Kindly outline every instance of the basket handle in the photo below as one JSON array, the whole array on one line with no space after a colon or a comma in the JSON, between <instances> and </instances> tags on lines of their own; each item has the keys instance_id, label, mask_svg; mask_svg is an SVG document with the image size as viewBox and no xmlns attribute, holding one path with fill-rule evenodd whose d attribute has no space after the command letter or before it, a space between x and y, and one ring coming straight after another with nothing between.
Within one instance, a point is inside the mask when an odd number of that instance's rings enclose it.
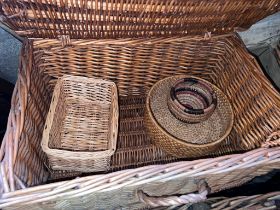
<instances>
[{"instance_id":1,"label":"basket handle","mask_svg":"<svg viewBox=\"0 0 280 210\"><path fill-rule=\"evenodd\" d=\"M187 204L197 203L202 201L206 201L208 193L210 192L210 188L209 188L207 183L205 180L201 180L197 183L198 189L198 193L192 193L184 195L178 196L159 196L161 197L150 196L145 193L141 190L140 189L137 193L138 197L141 202L146 204L152 207L173 206L177 206Z\"/></svg>"}]
</instances>

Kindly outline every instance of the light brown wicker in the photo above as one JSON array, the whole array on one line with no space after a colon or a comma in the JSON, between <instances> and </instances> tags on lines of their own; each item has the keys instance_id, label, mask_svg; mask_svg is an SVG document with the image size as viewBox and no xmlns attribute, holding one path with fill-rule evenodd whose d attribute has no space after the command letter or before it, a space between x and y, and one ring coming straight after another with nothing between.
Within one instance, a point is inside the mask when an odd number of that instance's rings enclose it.
<instances>
[{"instance_id":1,"label":"light brown wicker","mask_svg":"<svg viewBox=\"0 0 280 210\"><path fill-rule=\"evenodd\" d=\"M110 160L116 149L116 145L118 130L118 118L119 114L118 107L118 95L116 85L112 82L104 80L77 76L64 76L59 78L54 89L52 100L45 124L41 145L44 152L47 154L50 167L54 170L72 170L84 172L103 171L109 170L110 166Z\"/></svg>"},{"instance_id":2,"label":"light brown wicker","mask_svg":"<svg viewBox=\"0 0 280 210\"><path fill-rule=\"evenodd\" d=\"M186 194L199 190L193 201L187 199L179 200L181 203L194 202L205 199L205 189L197 187L197 181L206 182L213 192L240 185L256 176L264 174L275 168L280 168L279 130L280 96L264 76L255 60L250 56L238 38L233 35L211 36L203 37L205 32L219 33L230 32L236 27L247 27L259 19L280 9L279 0L202 1L192 0L141 1L135 0L98 1L34 0L0 0L0 17L3 22L18 33L28 37L51 38L53 39L26 40L20 57L19 78L15 87L7 129L0 152L0 188L1 192L0 209L91 209L150 208L149 199L160 206L164 195L164 205L171 205L178 200L177 196L167 197L171 195ZM120 128L116 152L112 157L111 172L106 174L94 174L84 177L55 182L49 179L49 173L46 167L46 157L39 146L56 79L66 74L103 78L115 82L119 89L120 113ZM157 81L168 76L190 74L207 80L218 86L227 96L232 104L235 117L234 126L229 136L216 152L206 159L177 161L153 145L144 128L143 114L144 110L145 91ZM199 34L199 36L169 36L177 34ZM100 39L104 38L131 37L136 39ZM93 40L72 40L75 38L98 38ZM236 151L245 153L225 155ZM60 35L70 35L71 39L63 36L58 40ZM148 199L141 199L141 195L147 195ZM267 148L269 144L275 148Z\"/></svg>"},{"instance_id":3,"label":"light brown wicker","mask_svg":"<svg viewBox=\"0 0 280 210\"><path fill-rule=\"evenodd\" d=\"M209 119L200 123L192 124L186 123L175 117L169 109L168 104L168 97L172 86L177 80L185 78L186 74L180 76L175 76L164 78L153 85L148 94L146 102L145 123L146 128L152 139L155 145L163 149L166 153L179 158L190 158L206 156L216 151L230 133L233 126L234 119L232 108L227 98L218 87L211 85L218 99L218 104L214 113Z\"/></svg>"}]
</instances>

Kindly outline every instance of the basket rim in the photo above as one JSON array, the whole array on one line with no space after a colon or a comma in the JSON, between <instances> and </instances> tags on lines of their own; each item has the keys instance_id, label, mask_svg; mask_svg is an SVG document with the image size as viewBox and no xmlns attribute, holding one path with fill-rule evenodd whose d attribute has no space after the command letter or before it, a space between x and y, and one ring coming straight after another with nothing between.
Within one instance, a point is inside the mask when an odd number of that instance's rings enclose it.
<instances>
[{"instance_id":1,"label":"basket rim","mask_svg":"<svg viewBox=\"0 0 280 210\"><path fill-rule=\"evenodd\" d=\"M161 132L173 141L179 142L179 143L184 145L185 146L196 148L202 148L206 147L213 146L220 143L221 142L226 139L226 138L230 133L232 130L234 122L234 117L232 105L229 102L230 116L230 122L228 128L222 137L221 137L215 141L209 143L201 144L196 144L188 142L183 141L175 137L167 132L166 131L156 120L153 115L150 105L150 100L151 92L154 90L155 86L154 84L147 95L146 103L146 107L148 116L150 119L157 127ZM208 84L209 83L215 88L219 90L220 90L217 86L205 80ZM184 77L187 75L181 75L179 76L172 76L179 78ZM200 79L200 78L193 76L188 76L190 78ZM161 81L169 79L171 77L167 77L163 79L159 81ZM226 99L229 101L226 95L221 91L221 93L223 93Z\"/></svg>"},{"instance_id":2,"label":"basket rim","mask_svg":"<svg viewBox=\"0 0 280 210\"><path fill-rule=\"evenodd\" d=\"M79 186L90 181L94 181L97 183L101 183L105 185L102 190L95 187L91 187L91 193L102 192L125 187L133 187L141 185L143 183L153 183L159 179L170 180L177 179L181 177L185 177L186 173L190 173L190 169L189 167L184 169L183 166L187 165L192 162L194 165L191 170L195 171L197 167L203 166L197 161L182 161L160 165L150 165L141 167L134 169L128 169L109 173L101 175L91 175L83 177L80 177L64 181L60 181L52 183L48 183L43 185L31 186L27 188L19 189L14 192L4 192L5 196L1 198L0 208L8 207L12 207L19 204L23 206L30 201L35 204L41 201L35 197L40 193L41 199L48 201L53 201L53 196L49 196L45 189L48 189L54 191L61 186L70 186L73 190L73 184ZM225 155L217 158L209 158L203 159L205 163L202 165L209 166L201 173L205 174L207 172L212 174L216 174L228 172L240 169L250 168L254 166L262 166L270 163L280 163L279 156L280 147L268 148L263 147L240 154ZM153 176L143 180L139 174L144 172L150 174L155 174L155 170L157 173L154 178ZM176 175L172 175L172 168L183 168L183 170ZM84 188L88 188L84 184L82 188L74 188L74 192L72 194L78 194ZM58 197L63 195L71 197L71 193L67 192L58 192ZM162 176L159 172L163 172L167 169L167 174L171 174L168 176ZM136 182L135 183L131 183L131 175L135 175ZM191 173L188 177L198 177L197 173ZM215 167L221 168L221 170L213 169L214 164L215 162ZM264 160L255 157L263 155ZM216 160L220 160L217 162L223 162L223 164L217 164ZM243 158L246 162L239 163ZM107 182L103 183L105 179ZM113 182L114 186L111 186ZM88 194L89 192L84 191ZM28 194L28 198L26 194Z\"/></svg>"},{"instance_id":3,"label":"basket rim","mask_svg":"<svg viewBox=\"0 0 280 210\"><path fill-rule=\"evenodd\" d=\"M66 158L68 159L77 160L85 159L89 159L104 158L110 156L112 156L116 150L116 146L117 136L113 139L109 139L113 142L112 144L108 144L108 149L100 151L84 152L86 151L71 151L62 149L58 149L50 148L49 145L49 137L50 129L46 128L48 121L47 119L44 126L44 128L41 143L41 147L44 152L49 155L54 155L57 157L61 158L65 158L65 156L70 156ZM112 94L113 92L116 97L118 97L117 91L117 87L115 83L111 81L89 77L80 76L66 75L61 76L63 77L58 78L58 79L53 92L57 91L59 97L60 93L60 92L56 90L60 87L60 84L68 78L75 78L75 81L80 81L81 79L85 79L93 81L95 83L101 83L99 82L110 84L112 88ZM51 113L51 109L49 109L48 113L47 118L51 122L53 122L54 112ZM53 107L57 107L57 100L54 100L55 96L54 93L52 96L51 103L53 103ZM114 124L119 122L113 122L109 124L110 128L110 129L114 127ZM112 100L112 102L111 106L115 106L113 104L114 100ZM118 107L118 104L115 105Z\"/></svg>"}]
</instances>

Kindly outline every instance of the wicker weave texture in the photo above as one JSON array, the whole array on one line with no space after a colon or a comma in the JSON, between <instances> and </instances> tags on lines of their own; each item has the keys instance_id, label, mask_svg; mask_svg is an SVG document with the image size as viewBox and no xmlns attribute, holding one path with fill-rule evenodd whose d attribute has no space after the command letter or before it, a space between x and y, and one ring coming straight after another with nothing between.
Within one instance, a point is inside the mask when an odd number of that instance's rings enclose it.
<instances>
[{"instance_id":1,"label":"wicker weave texture","mask_svg":"<svg viewBox=\"0 0 280 210\"><path fill-rule=\"evenodd\" d=\"M177 119L170 111L168 107L168 96L170 88L176 80L186 77L183 75L181 76L175 76L166 78L157 82L149 91L146 102L145 117L145 126L154 144L169 154L179 158L191 158L205 156L215 152L227 137L231 131L234 121L232 108L226 96L214 85L212 87L218 98L219 103L214 114L206 121L196 124L189 124Z\"/></svg>"},{"instance_id":2,"label":"wicker weave texture","mask_svg":"<svg viewBox=\"0 0 280 210\"><path fill-rule=\"evenodd\" d=\"M39 186L35 188L28 187L44 183L49 175L44 164L45 158L40 146L40 142L51 97L57 79L65 74L100 77L113 81L117 84L121 98L127 98L136 109L140 95L144 96L145 92L158 80L169 76L191 74L205 79L217 85L227 96L232 104L235 117L234 127L229 137L219 149L215 155L250 149L260 146L267 138L274 147L279 145L272 134L279 128L279 96L264 76L254 61L235 36L218 36L206 41L203 37L180 37L151 39L121 40L72 40L69 46L62 47L59 40L38 40L33 43L26 43L21 59L19 77L14 94L7 132L3 141L0 154L1 160L1 189L3 193L0 207L45 209L62 208L119 208L124 206L139 207L147 207L146 203L141 204L136 195L140 189L152 196L156 196L188 193L196 190L193 183L197 179L205 179L213 192L226 188L239 185L259 175L266 173L274 168L280 168L279 162L279 147L257 149L247 153L192 161L179 162L141 168L136 168L139 156L145 164L145 155L151 154L151 147L141 150L141 142L147 142L148 138L138 129L137 138L133 137L126 141L118 143L118 147L122 147L122 151L118 157L115 168L131 167L135 169L118 171L104 175L95 175L64 182L58 182ZM153 157L160 163L162 158L167 159L159 152L154 152ZM137 116L136 112L120 112L120 117ZM132 125L134 130L144 122L139 118L139 122ZM127 118L125 129L129 132L131 123ZM143 109L139 108L138 114L143 113ZM129 160L130 165L124 165Z\"/></svg>"},{"instance_id":3,"label":"wicker weave texture","mask_svg":"<svg viewBox=\"0 0 280 210\"><path fill-rule=\"evenodd\" d=\"M162 164L176 161L176 158L169 155L164 152L159 148L152 144L151 139L147 133L144 126L144 114L145 102L146 98L145 95L139 95L137 96L129 96L119 97L120 120L119 125L119 129L117 143L117 149L115 153L111 156L111 160L110 171L113 171L127 169L133 167L138 167L147 165L152 164ZM67 177L74 177L82 175L82 172L72 171L70 172L68 171L50 170L50 175L49 180L53 180L60 179Z\"/></svg>"},{"instance_id":4,"label":"wicker weave texture","mask_svg":"<svg viewBox=\"0 0 280 210\"><path fill-rule=\"evenodd\" d=\"M55 87L49 112L47 117L42 140L42 147L44 152L48 155L51 168L57 170L73 170L87 172L108 170L110 167L110 159L116 149L116 145L118 130L118 115L119 117L117 87L113 82L97 79L73 76L64 76L59 78Z\"/></svg>"},{"instance_id":5,"label":"wicker weave texture","mask_svg":"<svg viewBox=\"0 0 280 210\"><path fill-rule=\"evenodd\" d=\"M227 96L232 105L235 117L234 127L230 135L220 147L216 154L220 155L234 151L248 150L258 146L275 130L280 127L278 121L280 114L278 104L278 95L260 73L255 71L256 66L235 37L228 36L205 40L200 37L190 38L186 37L166 39L111 40L73 41L69 47L62 47L60 41L54 40L41 40L34 42L34 62L36 67L41 74L35 80L46 77L45 81L48 85L44 88L35 89L47 95L52 94L56 79L66 74L81 76L93 76L114 81L117 85L120 97L138 95L143 95L158 80L168 76L190 74L201 77L216 84ZM130 167L139 165L135 156L144 155L144 150L134 149L127 145L119 157L118 162L121 166L126 162L131 162ZM34 183L35 175L29 176L19 173L24 183ZM130 129L135 130L136 126L141 125L142 121L132 123L128 118L126 128L129 133ZM138 127L138 131L131 142L140 142L141 138L145 138ZM36 169L40 169L36 174L40 174L45 170L43 163L38 161ZM38 126L36 120L31 124L24 125L31 130L34 123ZM139 104L138 98L131 100L131 104ZM33 112L38 110L30 107ZM30 158L24 157L23 162ZM128 115L121 111L121 115ZM42 135L38 131L37 136ZM30 173L34 173L30 167ZM124 144L129 145L127 140ZM145 151L154 151L149 149Z\"/></svg>"},{"instance_id":6,"label":"wicker weave texture","mask_svg":"<svg viewBox=\"0 0 280 210\"><path fill-rule=\"evenodd\" d=\"M169 76L178 75L185 75L196 76L210 81L223 91L232 105L235 120L233 129L228 139L226 139L225 144L219 151L225 153L236 150L246 150L258 147L271 133L279 128L278 120L280 115L277 92L273 91L271 85L264 77L261 73L255 71L256 65L246 51L242 47L237 38L233 37L228 38L224 37L209 40L205 40L200 37L193 38L183 37L173 37L175 38L157 39L115 40L72 41L70 47L61 47L61 42L56 40L44 40L35 42L35 54L40 53L44 49L44 53L40 59L46 61L39 63L40 70L54 78L57 78L65 74L70 74L83 76L94 76L114 81L118 85L119 96L146 94L150 87L159 80ZM50 93L56 81L52 79L49 83Z\"/></svg>"},{"instance_id":7,"label":"wicker weave texture","mask_svg":"<svg viewBox=\"0 0 280 210\"><path fill-rule=\"evenodd\" d=\"M193 0L166 0L162 1L158 0L99 0L91 1L77 0L73 1L65 0L53 0L49 1L45 0L0 0L0 17L10 28L20 35L29 37L46 38L57 38L61 35L70 35L71 38L79 38L83 39L96 38L117 38L138 37L180 35L184 34L201 35L207 32L211 32L215 34L224 34L233 31L235 27L241 27L246 28L266 16L279 10L280 6L278 0L241 0L237 1L227 0L205 0L201 1Z\"/></svg>"}]
</instances>

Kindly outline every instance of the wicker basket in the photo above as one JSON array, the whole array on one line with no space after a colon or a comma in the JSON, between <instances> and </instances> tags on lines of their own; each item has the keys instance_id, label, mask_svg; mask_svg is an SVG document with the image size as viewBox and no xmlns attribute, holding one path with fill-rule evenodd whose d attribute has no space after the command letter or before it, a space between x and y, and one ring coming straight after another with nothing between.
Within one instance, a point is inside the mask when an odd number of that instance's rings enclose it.
<instances>
[{"instance_id":1,"label":"wicker basket","mask_svg":"<svg viewBox=\"0 0 280 210\"><path fill-rule=\"evenodd\" d=\"M55 170L72 170L84 172L105 171L110 169L110 160L116 149L116 145L118 129L118 102L117 87L113 82L97 79L73 76L64 76L58 80L54 90L49 112L47 117L42 140L42 149L47 154L51 168Z\"/></svg>"},{"instance_id":2,"label":"wicker basket","mask_svg":"<svg viewBox=\"0 0 280 210\"><path fill-rule=\"evenodd\" d=\"M175 82L186 77L184 74L180 76L174 76L165 78L157 82L150 90L147 96L145 114L145 126L155 145L163 149L166 153L179 158L191 158L207 156L219 149L219 147L228 136L232 129L234 121L233 111L230 103L227 98L218 87L212 85L213 90L218 99L218 104L214 113L209 119L200 123L191 124L183 122L181 119L177 119L169 109L168 104L170 87L171 88Z\"/></svg>"},{"instance_id":3,"label":"wicker basket","mask_svg":"<svg viewBox=\"0 0 280 210\"><path fill-rule=\"evenodd\" d=\"M54 0L50 1L0 0L0 15L5 24L19 34L29 37L43 37L48 39L26 40L20 57L19 78L15 87L11 110L6 133L0 150L1 188L0 208L21 209L86 209L148 208L152 206L170 205L179 199L175 196L164 199L159 196L186 194L200 190L195 200L178 200L182 203L204 200L208 191L205 186L198 189L197 182L204 179L213 192L240 185L256 176L264 174L275 168L280 168L280 160L279 135L280 99L279 95L262 73L259 66L246 50L238 38L232 34L217 36L207 39L203 36L205 32L220 33L232 32L234 27L246 27L280 8L278 0L202 1L118 1L79 1ZM41 149L40 143L54 87L58 78L66 74L102 78L115 82L119 92L120 126L116 151L111 160L111 172L106 174L94 174L84 177L56 182L49 179L49 173L45 165L46 156ZM154 146L144 129L144 111L145 91L160 79L170 76L187 74L208 80L221 89L227 96L232 104L235 117L235 123L229 136L211 157L195 160L178 160L167 155L160 149ZM100 39L117 37L133 37L133 39ZM226 155L238 151L243 154ZM85 38L99 38L90 40L82 40ZM193 34L199 36L180 36ZM266 148L269 144L275 148Z\"/></svg>"}]
</instances>

